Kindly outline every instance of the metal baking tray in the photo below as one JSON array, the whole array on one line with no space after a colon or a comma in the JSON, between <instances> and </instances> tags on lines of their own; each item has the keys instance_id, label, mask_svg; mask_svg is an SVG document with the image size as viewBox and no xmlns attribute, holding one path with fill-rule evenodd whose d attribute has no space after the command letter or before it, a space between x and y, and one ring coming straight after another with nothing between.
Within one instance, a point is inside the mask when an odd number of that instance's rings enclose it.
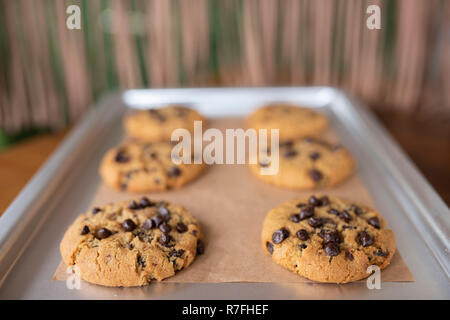
<instances>
[{"instance_id":1,"label":"metal baking tray","mask_svg":"<svg viewBox=\"0 0 450 320\"><path fill-rule=\"evenodd\" d=\"M427 298L450 299L449 277L450 273L449 248L450 212L444 203L407 157L365 107L339 90L327 87L283 87L279 88L216 88L132 90L107 96L78 124L0 218L0 299L235 299L354 299ZM153 283L143 288L109 288L83 283L81 290L69 290L64 281L53 281L52 276L60 261L59 242L68 226L80 212L86 211L101 181L96 171L100 160L106 150L122 140L123 134L121 118L127 107L142 108L170 103L183 103L197 109L208 117L243 116L252 109L272 101L293 102L321 109L329 116L332 126L342 141L353 153L359 163L358 172L380 211L384 213L389 225L396 233L398 248L417 281L408 283L390 282L382 283L381 289L368 290L364 281L343 285L308 283L285 284L267 283Z\"/></svg>"}]
</instances>

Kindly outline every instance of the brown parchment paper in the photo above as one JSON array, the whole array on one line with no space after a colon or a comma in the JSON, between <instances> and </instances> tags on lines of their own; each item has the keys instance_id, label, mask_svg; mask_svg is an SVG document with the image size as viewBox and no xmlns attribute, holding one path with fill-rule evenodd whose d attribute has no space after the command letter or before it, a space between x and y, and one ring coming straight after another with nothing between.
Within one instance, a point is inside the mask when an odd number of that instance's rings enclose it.
<instances>
[{"instance_id":1,"label":"brown parchment paper","mask_svg":"<svg viewBox=\"0 0 450 320\"><path fill-rule=\"evenodd\" d=\"M269 210L287 200L294 198L312 195L311 191L302 192L283 189L267 184L254 176L246 165L213 165L198 179L181 188L162 193L145 194L153 200L165 200L182 205L188 209L199 221L204 235L205 253L197 257L192 266L163 281L180 283L205 282L215 283L224 282L264 282L289 283L312 282L295 274L274 263L262 248L260 237L263 220ZM361 180L355 175L336 188L313 191L347 198L376 207ZM403 282L414 281L414 278L397 250L390 265L380 274L383 282ZM102 184L92 202L92 207L115 201L127 200L138 197L144 194L130 194L113 190ZM224 131L225 128L243 128L243 121L238 119L218 119L210 121L210 126ZM67 279L66 266L61 262L54 276L55 281ZM330 141L337 141L336 136L331 131L324 134Z\"/></svg>"}]
</instances>

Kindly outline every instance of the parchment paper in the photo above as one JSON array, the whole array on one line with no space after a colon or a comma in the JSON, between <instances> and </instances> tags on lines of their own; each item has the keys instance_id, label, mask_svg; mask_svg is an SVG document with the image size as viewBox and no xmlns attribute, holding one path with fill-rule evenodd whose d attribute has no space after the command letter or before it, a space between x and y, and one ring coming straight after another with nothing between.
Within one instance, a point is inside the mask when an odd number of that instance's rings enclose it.
<instances>
[{"instance_id":1,"label":"parchment paper","mask_svg":"<svg viewBox=\"0 0 450 320\"><path fill-rule=\"evenodd\" d=\"M193 282L270 282L281 283L312 282L293 273L274 263L262 248L260 237L263 220L269 210L287 200L298 197L312 195L311 191L302 192L283 189L267 184L254 176L246 165L213 165L198 179L181 188L162 193L146 194L151 200L165 200L182 205L188 209L199 221L204 235L205 253L197 257L192 266L163 281L180 283ZM337 188L314 191L343 197L367 204L376 208L367 190L356 174ZM381 278L383 282L389 281L404 282L414 281L414 278L398 251L397 251L390 265L382 271ZM126 200L142 196L143 194L129 194L113 190L102 184L92 202L92 207L115 201ZM243 121L236 119L219 119L210 121L210 126L218 129L243 127ZM65 264L61 263L54 276L54 280L65 280L67 277ZM330 140L338 141L331 131L324 135ZM389 213L382 212L386 217Z\"/></svg>"}]
</instances>

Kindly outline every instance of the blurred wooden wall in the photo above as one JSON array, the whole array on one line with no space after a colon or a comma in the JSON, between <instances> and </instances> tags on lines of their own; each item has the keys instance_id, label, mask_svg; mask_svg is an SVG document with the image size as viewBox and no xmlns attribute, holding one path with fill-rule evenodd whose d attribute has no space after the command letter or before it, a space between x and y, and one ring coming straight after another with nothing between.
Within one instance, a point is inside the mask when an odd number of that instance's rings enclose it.
<instances>
[{"instance_id":1,"label":"blurred wooden wall","mask_svg":"<svg viewBox=\"0 0 450 320\"><path fill-rule=\"evenodd\" d=\"M450 1L440 0L343 0L339 1L323 0L212 0L135 0L131 1L113 0L58 1L44 0L0 0L0 125L4 132L13 133L32 127L59 129L78 119L102 93L120 88L197 86L331 85L346 89L370 104L407 113L450 114ZM369 30L366 26L366 7L377 3L382 9L382 30ZM67 30L66 25L66 7L74 3L82 7L81 30Z\"/></svg>"}]
</instances>

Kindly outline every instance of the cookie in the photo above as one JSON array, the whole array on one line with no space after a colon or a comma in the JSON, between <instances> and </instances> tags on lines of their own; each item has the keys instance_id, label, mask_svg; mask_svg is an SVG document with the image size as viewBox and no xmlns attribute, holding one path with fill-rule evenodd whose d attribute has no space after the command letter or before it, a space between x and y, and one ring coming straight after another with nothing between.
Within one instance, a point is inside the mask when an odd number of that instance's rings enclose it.
<instances>
[{"instance_id":1,"label":"cookie","mask_svg":"<svg viewBox=\"0 0 450 320\"><path fill-rule=\"evenodd\" d=\"M279 129L279 140L282 142L295 139L307 137L315 137L322 133L328 126L328 121L325 116L317 112L307 108L288 104L271 104L255 110L247 119L247 127L257 129L268 129L268 135L270 138L270 129Z\"/></svg>"},{"instance_id":2,"label":"cookie","mask_svg":"<svg viewBox=\"0 0 450 320\"><path fill-rule=\"evenodd\" d=\"M371 265L376 265L382 269L388 266L396 250L395 238L392 230L385 229L385 221L379 213L367 206L335 197L316 195L309 198L290 200L271 210L267 215L264 221L262 231L262 242L264 249L272 258L274 262L302 276L314 281L336 283L345 283L359 280L367 277L366 269Z\"/></svg>"},{"instance_id":3,"label":"cookie","mask_svg":"<svg viewBox=\"0 0 450 320\"><path fill-rule=\"evenodd\" d=\"M151 192L168 190L179 187L185 184L199 176L205 167L205 164L181 164L177 165L172 162L171 155L173 145L165 142L153 143L143 143L134 141L125 143L108 151L105 155L100 166L100 174L104 182L109 186L115 189L130 192Z\"/></svg>"},{"instance_id":4,"label":"cookie","mask_svg":"<svg viewBox=\"0 0 450 320\"><path fill-rule=\"evenodd\" d=\"M348 178L354 171L355 165L355 161L349 152L343 147L339 145L334 145L321 140L310 138L305 138L280 144L279 151L279 168L277 173L273 175L261 175L260 168L269 165L263 159L259 159L258 163L250 165L251 171L258 177L266 182L282 187L301 190L308 190L323 187L331 187L336 185Z\"/></svg>"},{"instance_id":5,"label":"cookie","mask_svg":"<svg viewBox=\"0 0 450 320\"><path fill-rule=\"evenodd\" d=\"M107 286L121 286L125 287L146 285L153 280L159 281L172 276L178 271L191 265L197 254L203 251L200 228L196 219L183 207L165 202L154 202L145 197L140 200L136 200L114 203L92 209L90 212L80 215L67 230L60 244L60 252L64 263L68 266L78 266L82 279L91 283Z\"/></svg>"},{"instance_id":6,"label":"cookie","mask_svg":"<svg viewBox=\"0 0 450 320\"><path fill-rule=\"evenodd\" d=\"M140 111L125 117L124 122L124 127L126 132L129 136L145 142L167 142L171 140L172 133L175 129L182 128L186 129L193 133L194 127L194 121L204 121L205 119L196 111L183 106L173 105L156 109L152 109Z\"/></svg>"}]
</instances>

